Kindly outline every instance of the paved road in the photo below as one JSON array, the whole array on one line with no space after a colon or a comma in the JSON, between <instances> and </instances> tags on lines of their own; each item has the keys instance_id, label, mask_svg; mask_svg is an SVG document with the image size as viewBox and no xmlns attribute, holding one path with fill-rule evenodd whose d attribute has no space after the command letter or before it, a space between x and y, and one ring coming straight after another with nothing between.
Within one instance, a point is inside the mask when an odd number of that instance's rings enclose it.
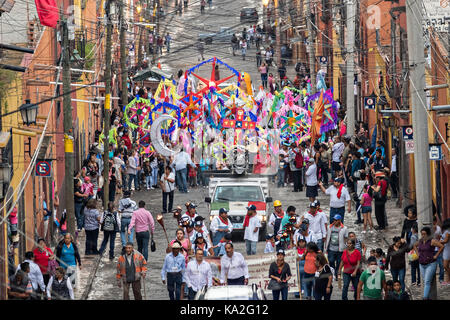
<instances>
[{"instance_id":1,"label":"paved road","mask_svg":"<svg viewBox=\"0 0 450 320\"><path fill-rule=\"evenodd\" d=\"M167 246L167 241L161 226L157 223L154 238L157 249L155 252L149 252L149 272L146 281L146 285L147 299L163 300L168 299L166 287L162 284L160 274L165 255L165 250ZM88 298L89 300L102 299L106 299L117 300L122 298L121 291L117 286L114 278L115 266L121 247L119 237L116 240L116 258L114 262L110 262L106 255L102 258L95 279L94 277L93 288ZM272 183L270 186L270 192L274 200L276 199L280 200L285 208L289 205L296 206L298 215L307 210L309 202L306 197L304 192L297 193L291 192L293 187L277 188ZM198 213L209 221L206 206L204 199L207 193L207 189L196 187L186 194L176 192L174 204L183 206L186 201L192 201L198 204ZM154 217L161 211L162 205L161 194L159 189L155 190L135 192L132 197L136 202L144 199L147 205L146 208L150 210ZM177 226L176 221L169 213L164 220L169 239L175 238L175 233ZM360 227L353 224L355 217L355 213L345 215L345 221L350 230L359 232ZM365 240L369 248L374 248L378 246L385 246L380 237L375 235L373 238ZM328 199L323 194L319 194L319 199L326 213L328 211ZM245 246L243 241L234 241L237 252L245 253ZM264 251L265 242L259 242L257 248L258 254ZM334 299L340 299L340 293L336 284L336 289L332 297Z\"/></svg>"}]
</instances>

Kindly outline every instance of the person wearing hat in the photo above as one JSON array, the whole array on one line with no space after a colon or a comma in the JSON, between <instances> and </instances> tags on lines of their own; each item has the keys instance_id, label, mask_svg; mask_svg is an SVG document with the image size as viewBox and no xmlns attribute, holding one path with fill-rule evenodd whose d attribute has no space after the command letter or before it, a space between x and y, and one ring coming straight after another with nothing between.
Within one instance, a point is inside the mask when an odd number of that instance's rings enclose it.
<instances>
[{"instance_id":1,"label":"person wearing hat","mask_svg":"<svg viewBox=\"0 0 450 320\"><path fill-rule=\"evenodd\" d=\"M303 222L306 218L309 223L309 230L314 234L315 242L322 252L323 250L324 243L326 239L326 216L324 213L318 212L318 205L316 201L310 203L310 207L309 211L304 214L301 220Z\"/></svg>"},{"instance_id":2,"label":"person wearing hat","mask_svg":"<svg viewBox=\"0 0 450 320\"><path fill-rule=\"evenodd\" d=\"M341 261L341 257L343 252L346 248L346 243L348 236L348 231L346 226L344 226L341 220L342 219L340 215L335 215L333 223L329 226L327 230L327 234L324 248L327 253L330 266L334 268L335 272L335 276L337 279L337 272Z\"/></svg>"},{"instance_id":3,"label":"person wearing hat","mask_svg":"<svg viewBox=\"0 0 450 320\"><path fill-rule=\"evenodd\" d=\"M387 200L387 195L388 183L384 178L385 176L383 171L379 171L375 173L375 178L376 182L375 185L371 186L373 193L375 215L378 226L374 229L380 230L384 230L387 225L387 221L385 210L385 204Z\"/></svg>"},{"instance_id":4,"label":"person wearing hat","mask_svg":"<svg viewBox=\"0 0 450 320\"><path fill-rule=\"evenodd\" d=\"M145 278L147 270L147 262L141 253L133 249L133 242L126 243L124 252L121 255L118 260L116 277L118 284L119 288L123 286L123 300L129 300L129 290L130 284L132 287L135 300L142 300L141 289L141 277Z\"/></svg>"},{"instance_id":5,"label":"person wearing hat","mask_svg":"<svg viewBox=\"0 0 450 320\"><path fill-rule=\"evenodd\" d=\"M304 218L301 223L299 227L295 232L293 237L295 243L299 243L297 242L302 239L307 243L312 242L316 243L318 241L317 240L314 233L313 232L309 230L309 220L306 218Z\"/></svg>"},{"instance_id":6,"label":"person wearing hat","mask_svg":"<svg viewBox=\"0 0 450 320\"><path fill-rule=\"evenodd\" d=\"M248 266L242 254L234 251L234 247L232 243L228 242L225 246L226 254L222 256L220 262L221 264L220 283L227 285L247 285L249 277Z\"/></svg>"},{"instance_id":7,"label":"person wearing hat","mask_svg":"<svg viewBox=\"0 0 450 320\"><path fill-rule=\"evenodd\" d=\"M186 266L186 262L184 256L179 252L182 248L181 244L177 240L171 245L172 252L167 254L162 268L161 273L162 283L166 285L166 277L167 279L167 287L169 295L170 300L180 300L181 296L181 288L184 281L184 275Z\"/></svg>"},{"instance_id":8,"label":"person wearing hat","mask_svg":"<svg viewBox=\"0 0 450 320\"><path fill-rule=\"evenodd\" d=\"M275 246L274 235L272 234L267 234L266 237L266 244L265 248L264 253L270 253L275 252Z\"/></svg>"},{"instance_id":9,"label":"person wearing hat","mask_svg":"<svg viewBox=\"0 0 450 320\"><path fill-rule=\"evenodd\" d=\"M188 205L186 204L188 210L183 214L182 218L187 218L191 221L194 221L195 219L198 215L196 211L196 209L197 205L195 203L191 202L190 201Z\"/></svg>"},{"instance_id":10,"label":"person wearing hat","mask_svg":"<svg viewBox=\"0 0 450 320\"><path fill-rule=\"evenodd\" d=\"M210 230L212 234L212 238L213 246L216 246L222 239L226 234L230 234L233 230L233 226L231 222L228 217L228 210L224 208L220 208L219 215L213 218L210 225ZM214 256L218 256L220 248L216 247L214 250Z\"/></svg>"},{"instance_id":11,"label":"person wearing hat","mask_svg":"<svg viewBox=\"0 0 450 320\"><path fill-rule=\"evenodd\" d=\"M306 181L306 197L308 197L311 203L312 202L313 202L318 195L318 189L317 191L318 186L317 171L317 166L313 157L310 157L307 163L307 169L305 173Z\"/></svg>"},{"instance_id":12,"label":"person wearing hat","mask_svg":"<svg viewBox=\"0 0 450 320\"><path fill-rule=\"evenodd\" d=\"M243 226L244 228L244 240L246 245L246 249L247 255L255 255L256 251L259 234L259 228L261 228L261 223L256 211L256 206L252 204L247 209L247 214L245 217Z\"/></svg>"},{"instance_id":13,"label":"person wearing hat","mask_svg":"<svg viewBox=\"0 0 450 320\"><path fill-rule=\"evenodd\" d=\"M274 207L275 212L272 213L269 219L269 224L273 229L274 235L277 235L279 230L280 230L281 222L285 214L283 210L282 209L282 204L280 200L275 200L273 205Z\"/></svg>"},{"instance_id":14,"label":"person wearing hat","mask_svg":"<svg viewBox=\"0 0 450 320\"><path fill-rule=\"evenodd\" d=\"M194 237L195 237L194 241L192 241L193 245L193 253L196 253L199 249L203 251L203 255L206 256L210 256L214 255L213 247L212 249L210 242L209 244L206 237L207 236L202 233L196 233Z\"/></svg>"},{"instance_id":15,"label":"person wearing hat","mask_svg":"<svg viewBox=\"0 0 450 320\"><path fill-rule=\"evenodd\" d=\"M205 252L203 249L199 248L195 250L195 259L191 260L187 265L185 275L186 284L188 288L188 296L189 300L194 300L196 293L200 290L205 286L210 287L212 286L212 272L210 264L203 259Z\"/></svg>"},{"instance_id":16,"label":"person wearing hat","mask_svg":"<svg viewBox=\"0 0 450 320\"><path fill-rule=\"evenodd\" d=\"M281 292L282 300L287 300L288 296L288 282L292 276L289 264L285 260L285 251L282 249L278 249L276 257L276 261L272 262L269 268L269 276L270 280L268 288L272 290L273 300L279 300Z\"/></svg>"},{"instance_id":17,"label":"person wearing hat","mask_svg":"<svg viewBox=\"0 0 450 320\"><path fill-rule=\"evenodd\" d=\"M345 206L347 202L348 213L352 212L351 211L351 198L349 193L347 189L344 185L344 178L335 178L332 186L326 189L323 186L322 182L319 182L319 186L324 193L330 196L330 224L332 223L334 215L339 214L342 218L342 222L344 222Z\"/></svg>"},{"instance_id":18,"label":"person wearing hat","mask_svg":"<svg viewBox=\"0 0 450 320\"><path fill-rule=\"evenodd\" d=\"M198 235L202 235L202 236L207 243L208 247L209 247L213 246L210 240L209 233L206 227L203 222L204 218L200 216L197 216L194 221L194 230L190 239L191 242L194 243Z\"/></svg>"},{"instance_id":19,"label":"person wearing hat","mask_svg":"<svg viewBox=\"0 0 450 320\"><path fill-rule=\"evenodd\" d=\"M120 233L122 245L124 249L127 242L133 242L134 230L127 236L128 227L131 222L132 217L133 213L137 208L136 202L130 199L131 191L127 190L123 192L123 198L119 202L119 206L118 210L120 214L120 226L121 224Z\"/></svg>"}]
</instances>

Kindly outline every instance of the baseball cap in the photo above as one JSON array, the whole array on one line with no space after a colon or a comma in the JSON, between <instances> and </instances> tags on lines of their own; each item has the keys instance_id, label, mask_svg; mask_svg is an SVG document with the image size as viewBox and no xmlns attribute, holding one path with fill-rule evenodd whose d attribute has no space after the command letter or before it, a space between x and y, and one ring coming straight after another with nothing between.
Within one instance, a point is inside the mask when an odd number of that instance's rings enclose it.
<instances>
[{"instance_id":1,"label":"baseball cap","mask_svg":"<svg viewBox=\"0 0 450 320\"><path fill-rule=\"evenodd\" d=\"M277 256L279 254L285 255L285 251L283 249L279 249L277 252Z\"/></svg>"},{"instance_id":2,"label":"baseball cap","mask_svg":"<svg viewBox=\"0 0 450 320\"><path fill-rule=\"evenodd\" d=\"M333 220L342 220L342 219L341 215L337 214L333 217Z\"/></svg>"},{"instance_id":3,"label":"baseball cap","mask_svg":"<svg viewBox=\"0 0 450 320\"><path fill-rule=\"evenodd\" d=\"M273 234L267 234L266 236L266 240L272 239L274 236Z\"/></svg>"},{"instance_id":4,"label":"baseball cap","mask_svg":"<svg viewBox=\"0 0 450 320\"><path fill-rule=\"evenodd\" d=\"M317 208L318 207L318 203L315 201L314 201L310 203L310 208Z\"/></svg>"},{"instance_id":5,"label":"baseball cap","mask_svg":"<svg viewBox=\"0 0 450 320\"><path fill-rule=\"evenodd\" d=\"M189 206L189 208L195 208L198 206L194 203L190 203Z\"/></svg>"},{"instance_id":6,"label":"baseball cap","mask_svg":"<svg viewBox=\"0 0 450 320\"><path fill-rule=\"evenodd\" d=\"M253 205L251 205L248 207L245 208L248 210L252 210L256 211L256 206L252 204Z\"/></svg>"},{"instance_id":7,"label":"baseball cap","mask_svg":"<svg viewBox=\"0 0 450 320\"><path fill-rule=\"evenodd\" d=\"M203 226L203 222L200 220L197 221L196 220L194 226L197 226L202 227Z\"/></svg>"},{"instance_id":8,"label":"baseball cap","mask_svg":"<svg viewBox=\"0 0 450 320\"><path fill-rule=\"evenodd\" d=\"M181 249L181 247L180 243L176 241L176 242L173 243L172 246L173 249Z\"/></svg>"},{"instance_id":9,"label":"baseball cap","mask_svg":"<svg viewBox=\"0 0 450 320\"><path fill-rule=\"evenodd\" d=\"M311 162L315 162L314 158L310 157L308 161Z\"/></svg>"},{"instance_id":10,"label":"baseball cap","mask_svg":"<svg viewBox=\"0 0 450 320\"><path fill-rule=\"evenodd\" d=\"M204 238L203 234L201 233L197 233L196 235L196 239L203 238Z\"/></svg>"},{"instance_id":11,"label":"baseball cap","mask_svg":"<svg viewBox=\"0 0 450 320\"><path fill-rule=\"evenodd\" d=\"M342 184L343 182L344 184L344 179L342 178L337 177L333 180L336 182L338 182Z\"/></svg>"},{"instance_id":12,"label":"baseball cap","mask_svg":"<svg viewBox=\"0 0 450 320\"><path fill-rule=\"evenodd\" d=\"M224 208L220 208L219 210L219 214L226 213L228 213L228 210Z\"/></svg>"}]
</instances>

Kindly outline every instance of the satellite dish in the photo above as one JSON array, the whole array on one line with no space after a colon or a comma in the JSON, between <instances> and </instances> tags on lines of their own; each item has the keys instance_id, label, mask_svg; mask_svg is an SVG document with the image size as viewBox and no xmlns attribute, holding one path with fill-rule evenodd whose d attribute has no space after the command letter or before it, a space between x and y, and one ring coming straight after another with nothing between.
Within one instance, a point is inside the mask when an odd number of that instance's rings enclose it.
<instances>
[{"instance_id":1,"label":"satellite dish","mask_svg":"<svg viewBox=\"0 0 450 320\"><path fill-rule=\"evenodd\" d=\"M177 152L173 150L166 147L161 135L161 127L164 122L169 120L176 121L177 121L175 118L169 115L161 115L154 121L151 127L150 134L151 139L153 146L157 153L161 154L163 156L168 157L172 156Z\"/></svg>"}]
</instances>

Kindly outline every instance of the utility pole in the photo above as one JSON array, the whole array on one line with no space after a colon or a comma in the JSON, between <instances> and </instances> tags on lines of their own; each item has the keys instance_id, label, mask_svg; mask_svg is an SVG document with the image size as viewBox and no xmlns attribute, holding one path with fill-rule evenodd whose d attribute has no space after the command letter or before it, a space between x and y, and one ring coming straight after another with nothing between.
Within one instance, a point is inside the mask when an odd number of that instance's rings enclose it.
<instances>
[{"instance_id":1,"label":"utility pole","mask_svg":"<svg viewBox=\"0 0 450 320\"><path fill-rule=\"evenodd\" d=\"M103 179L104 180L103 187L103 205L105 209L108 203L109 197L109 139L110 123L111 91L111 51L112 43L111 39L113 27L110 14L111 8L111 4L112 0L108 0L106 4L106 24L107 22L106 31L106 36L105 71L104 75L105 87L104 117L104 136L105 134L104 145L103 160L104 164Z\"/></svg>"},{"instance_id":2,"label":"utility pole","mask_svg":"<svg viewBox=\"0 0 450 320\"><path fill-rule=\"evenodd\" d=\"M423 15L421 8L422 1L414 0L406 0L406 8L408 39L408 55L410 78L410 94L413 126L414 158L416 204L419 223L419 231L424 227L428 227L432 230L432 221L433 215L432 210L432 206L429 151L428 124L428 118L425 104L427 100L425 90L425 68L424 47L422 23L421 23ZM436 299L437 295L436 278L434 273L430 294L430 298Z\"/></svg>"},{"instance_id":3,"label":"utility pole","mask_svg":"<svg viewBox=\"0 0 450 320\"><path fill-rule=\"evenodd\" d=\"M62 49L63 59L62 63L63 71L63 108L64 120L63 124L64 128L65 167L64 184L64 194L67 224L67 229L70 234L75 234L75 219L74 196L74 183L73 179L74 167L74 146L72 110L71 101L70 86L71 80L69 43L67 22L65 19L62 23Z\"/></svg>"},{"instance_id":4,"label":"utility pole","mask_svg":"<svg viewBox=\"0 0 450 320\"><path fill-rule=\"evenodd\" d=\"M155 65L156 63L157 49L157 35L159 35L159 15L160 7L159 9L160 3L160 1L158 0L154 0L154 12L153 10L154 17L156 20L156 25L154 28L154 33L153 46L153 50L152 65ZM180 1L182 0L178 0Z\"/></svg>"},{"instance_id":5,"label":"utility pole","mask_svg":"<svg viewBox=\"0 0 450 320\"><path fill-rule=\"evenodd\" d=\"M315 70L315 48L314 43L313 30L311 18L312 14L311 13L311 0L307 0L306 7L306 21L308 32L308 42L307 49L309 60L309 64L311 84L311 94L315 93L316 89Z\"/></svg>"},{"instance_id":6,"label":"utility pole","mask_svg":"<svg viewBox=\"0 0 450 320\"><path fill-rule=\"evenodd\" d=\"M276 60L277 67L280 67L282 62L281 55L281 28L280 23L281 25L281 20L279 6L279 2L278 0L274 0L275 12L275 16L276 22L275 26L276 38L276 46L275 50Z\"/></svg>"},{"instance_id":7,"label":"utility pole","mask_svg":"<svg viewBox=\"0 0 450 320\"><path fill-rule=\"evenodd\" d=\"M353 136L355 132L355 124L354 81L354 64L355 42L355 6L356 4L354 0L347 0L347 10L346 21L347 25L346 50L347 55L346 58L346 95L347 135Z\"/></svg>"},{"instance_id":8,"label":"utility pole","mask_svg":"<svg viewBox=\"0 0 450 320\"><path fill-rule=\"evenodd\" d=\"M124 0L121 0L120 3L119 19L120 23L120 59L121 81L122 85L121 94L122 107L127 105L128 101L127 76L128 75L126 65L126 43L125 34L127 30L127 25L125 21L124 14Z\"/></svg>"}]
</instances>

